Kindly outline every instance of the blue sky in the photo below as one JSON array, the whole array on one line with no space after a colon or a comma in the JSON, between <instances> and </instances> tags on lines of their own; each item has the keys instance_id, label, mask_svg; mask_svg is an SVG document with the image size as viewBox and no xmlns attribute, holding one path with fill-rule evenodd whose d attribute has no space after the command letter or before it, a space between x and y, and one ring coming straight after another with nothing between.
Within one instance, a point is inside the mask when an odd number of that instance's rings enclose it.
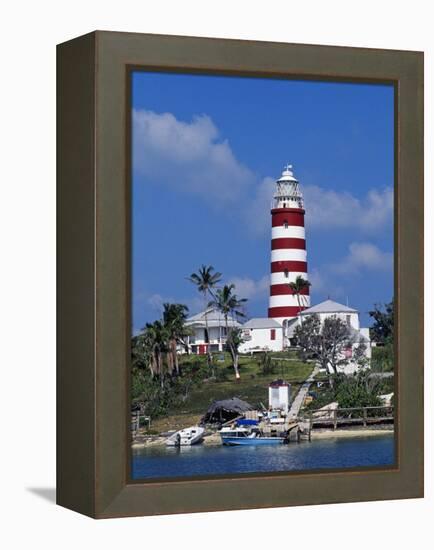
<instances>
[{"instance_id":1,"label":"blue sky","mask_svg":"<svg viewBox=\"0 0 434 550\"><path fill-rule=\"evenodd\" d=\"M393 86L134 72L132 78L133 178L133 252L133 330L137 331L147 322L160 317L163 302L185 303L193 314L202 307L196 289L185 279L202 264L212 265L223 274L226 282L235 282L238 296L248 298L247 311L249 316L267 316L270 258L270 203L275 181L287 162L291 163L305 197L308 262L312 305L329 297L359 309L363 324L371 322L367 313L374 303L391 301L393 289Z\"/></svg>"}]
</instances>

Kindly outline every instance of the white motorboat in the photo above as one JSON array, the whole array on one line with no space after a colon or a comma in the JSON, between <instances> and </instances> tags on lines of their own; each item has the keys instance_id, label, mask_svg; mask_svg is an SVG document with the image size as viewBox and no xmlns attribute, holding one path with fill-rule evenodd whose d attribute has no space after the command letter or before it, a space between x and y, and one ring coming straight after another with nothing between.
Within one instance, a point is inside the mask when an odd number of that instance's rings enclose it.
<instances>
[{"instance_id":1,"label":"white motorboat","mask_svg":"<svg viewBox=\"0 0 434 550\"><path fill-rule=\"evenodd\" d=\"M231 426L223 427L219 432L223 445L248 445L252 446L276 444L283 444L288 443L288 434L284 431L278 435L276 434L268 436L263 434L256 420L244 419L240 419Z\"/></svg>"},{"instance_id":2,"label":"white motorboat","mask_svg":"<svg viewBox=\"0 0 434 550\"><path fill-rule=\"evenodd\" d=\"M166 446L189 446L199 442L202 438L205 431L203 427L197 426L193 426L178 431L171 435L166 441Z\"/></svg>"},{"instance_id":3,"label":"white motorboat","mask_svg":"<svg viewBox=\"0 0 434 550\"><path fill-rule=\"evenodd\" d=\"M254 446L276 444L284 444L288 442L287 436L265 436L258 430L254 430L240 426L242 427L224 427L219 432L223 445L229 445L234 446L245 445Z\"/></svg>"}]
</instances>

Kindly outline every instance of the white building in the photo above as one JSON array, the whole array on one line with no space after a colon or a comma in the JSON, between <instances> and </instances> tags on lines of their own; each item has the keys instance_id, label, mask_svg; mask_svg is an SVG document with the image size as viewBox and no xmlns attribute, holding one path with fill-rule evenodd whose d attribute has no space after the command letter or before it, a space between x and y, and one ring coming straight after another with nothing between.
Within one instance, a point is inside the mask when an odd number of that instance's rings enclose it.
<instances>
[{"instance_id":1,"label":"white building","mask_svg":"<svg viewBox=\"0 0 434 550\"><path fill-rule=\"evenodd\" d=\"M276 380L269 384L269 405L270 409L281 409L286 415L289 410L290 399L291 393L291 387L288 383L283 380Z\"/></svg>"},{"instance_id":2,"label":"white building","mask_svg":"<svg viewBox=\"0 0 434 550\"><path fill-rule=\"evenodd\" d=\"M293 337L296 326L300 324L301 320L315 314L319 317L321 324L329 317L335 317L341 319L349 327L353 342L351 346L345 350L345 358L349 359L348 363L338 368L346 374L350 374L359 369L358 365L350 359L354 356L354 351L362 342L366 344L366 358L370 361L372 353L372 349L369 332L369 328L360 328L359 314L357 310L328 299L328 300L302 311L299 317L291 321L289 325L285 336L290 345L295 343Z\"/></svg>"},{"instance_id":3,"label":"white building","mask_svg":"<svg viewBox=\"0 0 434 550\"><path fill-rule=\"evenodd\" d=\"M215 352L224 351L227 331L225 318L219 311L211 308L199 313L187 319L186 326L192 329L193 334L187 337L187 344L191 352L195 354L206 354L209 348L209 352ZM227 323L228 328L235 327L241 328L242 326L239 322L228 316Z\"/></svg>"},{"instance_id":4,"label":"white building","mask_svg":"<svg viewBox=\"0 0 434 550\"><path fill-rule=\"evenodd\" d=\"M227 321L228 328L235 327L241 329L242 342L239 347L239 352L245 354L265 351L278 352L296 345L294 338L295 327L300 324L303 318L317 314L322 324L328 317L337 317L347 324L351 332L352 344L345 351L346 364L338 368L347 375L356 371L359 367L352 359L355 350L362 342L366 344L366 357L369 363L372 352L369 329L360 327L359 314L357 310L331 300L327 300L301 312L297 318L293 319L283 327L277 320L270 318L252 318L243 325L236 320L229 317ZM186 325L192 329L192 335L187 337L187 344L191 352L195 354L206 354L208 350L212 352L222 352L225 348L227 331L225 318L218 310L208 309L206 315L207 319L205 322L205 312L201 312L187 319Z\"/></svg>"},{"instance_id":5,"label":"white building","mask_svg":"<svg viewBox=\"0 0 434 550\"><path fill-rule=\"evenodd\" d=\"M282 325L272 318L253 318L246 322L242 327L242 334L243 342L239 348L240 353L252 353L258 351L282 351L283 347L283 330Z\"/></svg>"},{"instance_id":6,"label":"white building","mask_svg":"<svg viewBox=\"0 0 434 550\"><path fill-rule=\"evenodd\" d=\"M191 353L203 355L207 353L209 347L209 352L223 352L225 347L227 331L225 318L219 311L211 308L207 310L206 321L204 311L188 318L185 324L191 329L192 334L186 338ZM283 326L273 319L269 318L252 318L243 325L229 316L227 322L228 329L235 327L241 329L241 336L243 340L239 347L240 353L252 353L256 351L283 351Z\"/></svg>"}]
</instances>

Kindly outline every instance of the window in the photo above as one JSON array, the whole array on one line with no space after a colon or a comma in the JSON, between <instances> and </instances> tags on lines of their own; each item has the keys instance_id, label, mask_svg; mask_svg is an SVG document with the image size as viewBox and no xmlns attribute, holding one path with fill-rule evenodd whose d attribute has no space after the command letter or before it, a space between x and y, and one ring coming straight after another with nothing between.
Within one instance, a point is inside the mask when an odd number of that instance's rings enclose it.
<instances>
[{"instance_id":1,"label":"window","mask_svg":"<svg viewBox=\"0 0 434 550\"><path fill-rule=\"evenodd\" d=\"M351 315L346 315L346 322L347 326L351 326Z\"/></svg>"},{"instance_id":2,"label":"window","mask_svg":"<svg viewBox=\"0 0 434 550\"><path fill-rule=\"evenodd\" d=\"M276 338L276 331L275 329L271 329L270 332L270 338L271 340L275 340Z\"/></svg>"},{"instance_id":3,"label":"window","mask_svg":"<svg viewBox=\"0 0 434 550\"><path fill-rule=\"evenodd\" d=\"M288 270L286 268L284 271L284 277L287 278L288 278L289 274Z\"/></svg>"},{"instance_id":4,"label":"window","mask_svg":"<svg viewBox=\"0 0 434 550\"><path fill-rule=\"evenodd\" d=\"M284 228L287 229L288 227L288 222L286 219L283 224Z\"/></svg>"}]
</instances>

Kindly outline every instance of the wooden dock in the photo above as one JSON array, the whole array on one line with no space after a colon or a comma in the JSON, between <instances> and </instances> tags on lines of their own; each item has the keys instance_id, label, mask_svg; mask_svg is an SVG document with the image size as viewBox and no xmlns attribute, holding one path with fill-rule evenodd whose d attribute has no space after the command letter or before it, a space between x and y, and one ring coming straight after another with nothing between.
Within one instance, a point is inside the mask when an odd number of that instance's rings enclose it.
<instances>
[{"instance_id":1,"label":"wooden dock","mask_svg":"<svg viewBox=\"0 0 434 550\"><path fill-rule=\"evenodd\" d=\"M332 427L334 431L340 427L357 425L365 427L369 425L382 424L390 424L394 422L394 406L369 406L367 407L342 408L326 411L304 411L299 418L299 423L304 425L306 429L310 431L314 428L323 428Z\"/></svg>"}]
</instances>

